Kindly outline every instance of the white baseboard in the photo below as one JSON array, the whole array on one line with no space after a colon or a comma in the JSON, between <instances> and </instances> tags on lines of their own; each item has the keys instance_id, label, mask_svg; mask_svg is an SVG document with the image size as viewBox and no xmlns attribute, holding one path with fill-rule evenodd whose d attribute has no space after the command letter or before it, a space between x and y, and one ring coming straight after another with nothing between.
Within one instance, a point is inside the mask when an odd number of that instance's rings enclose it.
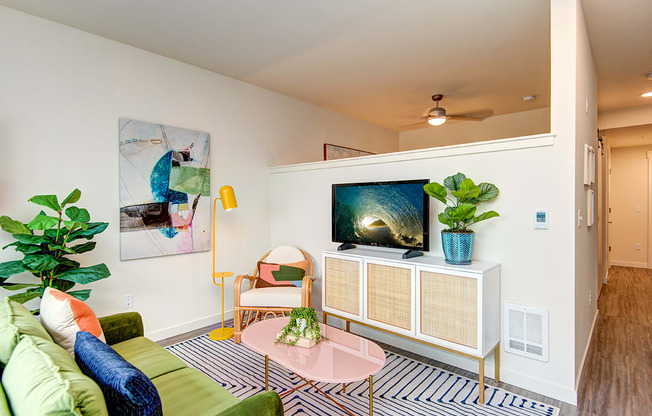
<instances>
[{"instance_id":1,"label":"white baseboard","mask_svg":"<svg viewBox=\"0 0 652 416\"><path fill-rule=\"evenodd\" d=\"M620 261L612 260L611 262L611 266L633 267L636 268L648 268L648 267L647 263L637 262L632 262Z\"/></svg>"},{"instance_id":2,"label":"white baseboard","mask_svg":"<svg viewBox=\"0 0 652 416\"><path fill-rule=\"evenodd\" d=\"M603 284L608 284L609 268L607 268L605 275L603 278Z\"/></svg>"},{"instance_id":3,"label":"white baseboard","mask_svg":"<svg viewBox=\"0 0 652 416\"><path fill-rule=\"evenodd\" d=\"M478 374L478 361L444 351L416 342L352 323L351 328L352 332L368 338L389 344L413 353L445 363ZM576 390L535 377L505 368L501 366L500 373L501 381L555 399L577 406L577 394ZM490 355L485 362L485 376L493 380L495 367L494 356ZM342 328L344 322L329 316L327 324ZM320 311L317 316L322 316Z\"/></svg>"},{"instance_id":4,"label":"white baseboard","mask_svg":"<svg viewBox=\"0 0 652 416\"><path fill-rule=\"evenodd\" d=\"M222 318L220 314L215 314L197 320L186 322L182 324L151 332L147 332L145 336L155 342L181 334L221 322ZM224 318L226 320L233 318L233 310L225 311Z\"/></svg>"},{"instance_id":5,"label":"white baseboard","mask_svg":"<svg viewBox=\"0 0 652 416\"><path fill-rule=\"evenodd\" d=\"M589 335L589 338L583 354L578 373L576 377L575 388L576 392L579 388L579 385L583 371L585 363L586 358L588 353L594 331L599 315L599 310L596 310Z\"/></svg>"}]
</instances>

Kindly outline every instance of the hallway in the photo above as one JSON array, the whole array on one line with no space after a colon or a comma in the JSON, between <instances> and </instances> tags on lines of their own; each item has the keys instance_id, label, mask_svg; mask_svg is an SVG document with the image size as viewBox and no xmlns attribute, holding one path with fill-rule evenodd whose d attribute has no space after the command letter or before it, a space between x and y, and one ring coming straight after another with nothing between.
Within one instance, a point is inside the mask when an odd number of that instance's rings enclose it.
<instances>
[{"instance_id":1,"label":"hallway","mask_svg":"<svg viewBox=\"0 0 652 416\"><path fill-rule=\"evenodd\" d=\"M589 416L597 415L640 416L652 414L652 270L648 269L615 266L610 269L608 285L604 285L599 300L599 314L585 366L579 391L579 407L568 413L562 406L562 414Z\"/></svg>"}]
</instances>

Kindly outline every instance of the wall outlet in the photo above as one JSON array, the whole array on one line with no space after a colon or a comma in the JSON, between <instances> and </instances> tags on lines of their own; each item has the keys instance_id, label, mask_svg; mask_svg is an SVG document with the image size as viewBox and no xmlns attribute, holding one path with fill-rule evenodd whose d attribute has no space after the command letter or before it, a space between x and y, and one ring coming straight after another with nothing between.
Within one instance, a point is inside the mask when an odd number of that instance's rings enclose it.
<instances>
[{"instance_id":1,"label":"wall outlet","mask_svg":"<svg viewBox=\"0 0 652 416\"><path fill-rule=\"evenodd\" d=\"M588 303L589 306L591 306L592 300L592 294L591 290L589 290Z\"/></svg>"},{"instance_id":2,"label":"wall outlet","mask_svg":"<svg viewBox=\"0 0 652 416\"><path fill-rule=\"evenodd\" d=\"M642 249L641 248L641 244L640 243L636 243L635 245L635 249L638 250Z\"/></svg>"},{"instance_id":3,"label":"wall outlet","mask_svg":"<svg viewBox=\"0 0 652 416\"><path fill-rule=\"evenodd\" d=\"M129 309L133 307L133 295L131 294L126 294L128 295L124 295L123 302L123 309Z\"/></svg>"}]
</instances>

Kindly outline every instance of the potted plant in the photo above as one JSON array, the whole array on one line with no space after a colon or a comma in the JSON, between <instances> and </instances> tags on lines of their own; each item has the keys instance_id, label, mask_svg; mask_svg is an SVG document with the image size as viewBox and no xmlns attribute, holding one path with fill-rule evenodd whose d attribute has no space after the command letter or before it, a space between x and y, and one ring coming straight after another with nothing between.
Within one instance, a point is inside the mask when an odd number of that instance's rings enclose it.
<instances>
[{"instance_id":1,"label":"potted plant","mask_svg":"<svg viewBox=\"0 0 652 416\"><path fill-rule=\"evenodd\" d=\"M275 344L282 343L288 345L294 345L309 348L324 340L328 340L321 333L316 313L313 307L301 307L299 308L293 308L290 314L290 321L278 335Z\"/></svg>"},{"instance_id":2,"label":"potted plant","mask_svg":"<svg viewBox=\"0 0 652 416\"><path fill-rule=\"evenodd\" d=\"M439 221L448 227L441 232L444 255L447 263L454 264L470 264L473 252L475 233L468 228L472 225L487 219L500 216L497 212L492 210L477 215L477 205L494 199L499 193L499 189L491 183L482 183L478 185L461 173L447 177L444 181L444 185L434 182L424 185L424 191L429 195L445 204L446 208L438 217ZM453 198L448 196L449 192Z\"/></svg>"},{"instance_id":3,"label":"potted plant","mask_svg":"<svg viewBox=\"0 0 652 416\"><path fill-rule=\"evenodd\" d=\"M55 195L36 195L28 201L55 211L55 215L48 215L42 210L33 220L26 224L6 216L0 216L0 227L13 236L16 241L7 245L3 249L11 247L23 254L23 259L0 263L0 287L17 293L8 297L20 304L42 296L46 287L52 287L68 293L81 300L86 300L90 295L91 289L70 291L76 283L85 284L109 277L110 272L106 265L102 264L86 267L68 257L87 252L95 248L96 242L89 241L73 245L80 240L89 240L106 229L109 224L104 222L90 222L90 214L86 209L73 206L81 197L81 191L75 189L60 203ZM33 283L11 283L7 281L10 277L27 271L40 280ZM38 309L33 312L38 314Z\"/></svg>"}]
</instances>

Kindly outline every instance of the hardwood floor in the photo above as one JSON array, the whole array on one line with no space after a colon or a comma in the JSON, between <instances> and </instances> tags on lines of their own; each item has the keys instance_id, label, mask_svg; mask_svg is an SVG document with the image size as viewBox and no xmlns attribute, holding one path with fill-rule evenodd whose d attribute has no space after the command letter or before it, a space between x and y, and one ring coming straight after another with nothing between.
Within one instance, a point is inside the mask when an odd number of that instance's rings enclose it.
<instances>
[{"instance_id":1,"label":"hardwood floor","mask_svg":"<svg viewBox=\"0 0 652 416\"><path fill-rule=\"evenodd\" d=\"M486 384L500 387L510 391L560 408L562 416L640 416L652 414L652 270L622 267L612 267L609 276L609 284L603 286L598 305L600 311L587 357L579 390L579 403L577 407L504 383L495 383L492 379L486 378ZM383 343L377 343L383 348L439 367L472 379L476 379L478 375ZM159 345L166 346L207 333L220 325L213 325L160 341ZM232 326L232 321L227 321L225 326Z\"/></svg>"}]
</instances>

